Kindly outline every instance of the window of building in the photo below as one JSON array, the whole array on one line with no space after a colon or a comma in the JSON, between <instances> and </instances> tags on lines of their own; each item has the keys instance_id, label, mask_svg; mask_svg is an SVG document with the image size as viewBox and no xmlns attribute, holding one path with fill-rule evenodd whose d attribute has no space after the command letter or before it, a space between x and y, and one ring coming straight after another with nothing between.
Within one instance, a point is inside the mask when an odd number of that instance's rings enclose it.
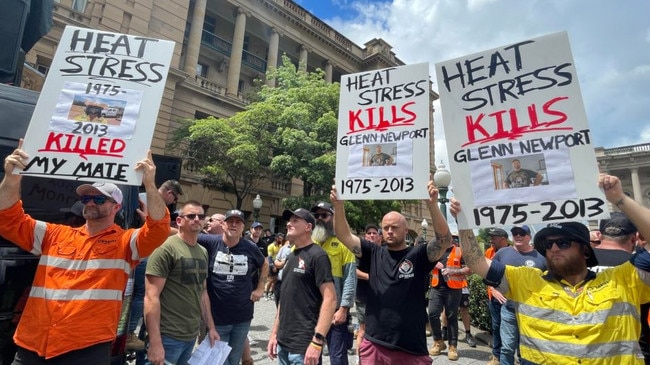
<instances>
[{"instance_id":1,"label":"window of building","mask_svg":"<svg viewBox=\"0 0 650 365\"><path fill-rule=\"evenodd\" d=\"M206 78L207 78L208 72L208 67L210 66L200 63L199 62L196 66L196 75Z\"/></svg>"},{"instance_id":2,"label":"window of building","mask_svg":"<svg viewBox=\"0 0 650 365\"><path fill-rule=\"evenodd\" d=\"M212 33L215 31L217 22L216 18L208 15L206 15L204 19L203 28L203 30L205 30Z\"/></svg>"},{"instance_id":3,"label":"window of building","mask_svg":"<svg viewBox=\"0 0 650 365\"><path fill-rule=\"evenodd\" d=\"M73 10L83 13L87 4L87 0L73 0L72 7Z\"/></svg>"},{"instance_id":4,"label":"window of building","mask_svg":"<svg viewBox=\"0 0 650 365\"><path fill-rule=\"evenodd\" d=\"M194 118L198 120L199 119L205 119L209 117L210 115L208 114L197 110L195 113Z\"/></svg>"},{"instance_id":5,"label":"window of building","mask_svg":"<svg viewBox=\"0 0 650 365\"><path fill-rule=\"evenodd\" d=\"M36 65L36 68L41 74L46 75L48 74L49 70L49 66L42 65L38 64L40 65Z\"/></svg>"}]
</instances>

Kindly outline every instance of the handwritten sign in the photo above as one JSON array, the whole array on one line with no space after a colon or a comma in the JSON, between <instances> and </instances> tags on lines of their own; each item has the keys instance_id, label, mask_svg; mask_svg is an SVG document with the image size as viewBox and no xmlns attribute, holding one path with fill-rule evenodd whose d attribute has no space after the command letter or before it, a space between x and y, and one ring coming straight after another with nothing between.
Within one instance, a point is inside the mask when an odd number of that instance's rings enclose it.
<instances>
[{"instance_id":1,"label":"handwritten sign","mask_svg":"<svg viewBox=\"0 0 650 365\"><path fill-rule=\"evenodd\" d=\"M20 174L61 179L102 181L140 186L142 175L134 170L135 163L145 157L150 146L174 46L174 42L150 38L68 26L64 31L43 89L38 101L27 131L23 148L30 156L30 160Z\"/></svg>"},{"instance_id":2,"label":"handwritten sign","mask_svg":"<svg viewBox=\"0 0 650 365\"><path fill-rule=\"evenodd\" d=\"M567 34L563 32L524 41L436 64L436 69L451 173L454 177L453 191L464 207L462 215L458 217L459 229L492 226L595 219L608 217L604 195L597 187L598 169Z\"/></svg>"},{"instance_id":3,"label":"handwritten sign","mask_svg":"<svg viewBox=\"0 0 650 365\"><path fill-rule=\"evenodd\" d=\"M340 197L347 200L364 199L424 199L428 197L426 186L429 173L430 102L428 63L418 64L341 76L337 153L336 182Z\"/></svg>"}]
</instances>

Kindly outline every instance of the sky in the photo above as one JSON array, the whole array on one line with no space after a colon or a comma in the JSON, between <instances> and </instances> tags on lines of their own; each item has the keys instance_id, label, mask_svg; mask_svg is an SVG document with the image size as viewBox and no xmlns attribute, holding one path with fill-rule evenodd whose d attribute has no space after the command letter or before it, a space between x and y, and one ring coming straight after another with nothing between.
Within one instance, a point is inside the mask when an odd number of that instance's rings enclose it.
<instances>
[{"instance_id":1,"label":"sky","mask_svg":"<svg viewBox=\"0 0 650 365\"><path fill-rule=\"evenodd\" d=\"M646 0L611 1L607 0L375 0L293 0L360 46L374 38L382 38L392 46L396 56L406 64L428 62L435 92L439 90L435 75L435 63L544 35L567 30L594 146L608 148L650 142L650 2ZM441 161L449 167L443 129L440 103L436 100L434 118L436 166Z\"/></svg>"}]
</instances>

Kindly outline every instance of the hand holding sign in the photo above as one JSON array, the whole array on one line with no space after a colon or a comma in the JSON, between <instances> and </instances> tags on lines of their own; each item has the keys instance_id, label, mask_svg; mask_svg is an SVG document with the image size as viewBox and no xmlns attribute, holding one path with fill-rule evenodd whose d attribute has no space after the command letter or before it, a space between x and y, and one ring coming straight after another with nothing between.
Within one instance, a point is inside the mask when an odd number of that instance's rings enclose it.
<instances>
[{"instance_id":1,"label":"hand holding sign","mask_svg":"<svg viewBox=\"0 0 650 365\"><path fill-rule=\"evenodd\" d=\"M156 167L153 161L152 154L151 150L148 149L147 158L137 162L135 165L135 170L142 170L143 174L143 185L147 186L149 184L153 184L155 187L155 177Z\"/></svg>"},{"instance_id":2,"label":"hand holding sign","mask_svg":"<svg viewBox=\"0 0 650 365\"><path fill-rule=\"evenodd\" d=\"M18 147L14 150L12 154L8 155L5 159L4 165L4 169L6 176L11 175L15 167L22 169L24 169L29 156L26 152L22 150L23 139L21 138L19 141Z\"/></svg>"}]
</instances>

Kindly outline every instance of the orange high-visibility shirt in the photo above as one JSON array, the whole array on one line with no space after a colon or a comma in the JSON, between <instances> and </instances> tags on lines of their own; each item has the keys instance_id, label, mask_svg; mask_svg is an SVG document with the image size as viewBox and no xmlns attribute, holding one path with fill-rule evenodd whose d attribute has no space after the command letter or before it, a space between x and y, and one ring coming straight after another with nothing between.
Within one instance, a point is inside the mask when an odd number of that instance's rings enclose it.
<instances>
[{"instance_id":1,"label":"orange high-visibility shirt","mask_svg":"<svg viewBox=\"0 0 650 365\"><path fill-rule=\"evenodd\" d=\"M142 228L125 230L114 224L94 236L89 236L85 225L77 228L35 220L25 213L20 200L11 207L0 211L0 235L40 258L31 290L14 338L16 344L48 359L72 351L115 340L122 303L123 294L130 272L142 257L146 257L168 237L170 216L168 211L163 219L155 221L148 217Z\"/></svg>"}]
</instances>

